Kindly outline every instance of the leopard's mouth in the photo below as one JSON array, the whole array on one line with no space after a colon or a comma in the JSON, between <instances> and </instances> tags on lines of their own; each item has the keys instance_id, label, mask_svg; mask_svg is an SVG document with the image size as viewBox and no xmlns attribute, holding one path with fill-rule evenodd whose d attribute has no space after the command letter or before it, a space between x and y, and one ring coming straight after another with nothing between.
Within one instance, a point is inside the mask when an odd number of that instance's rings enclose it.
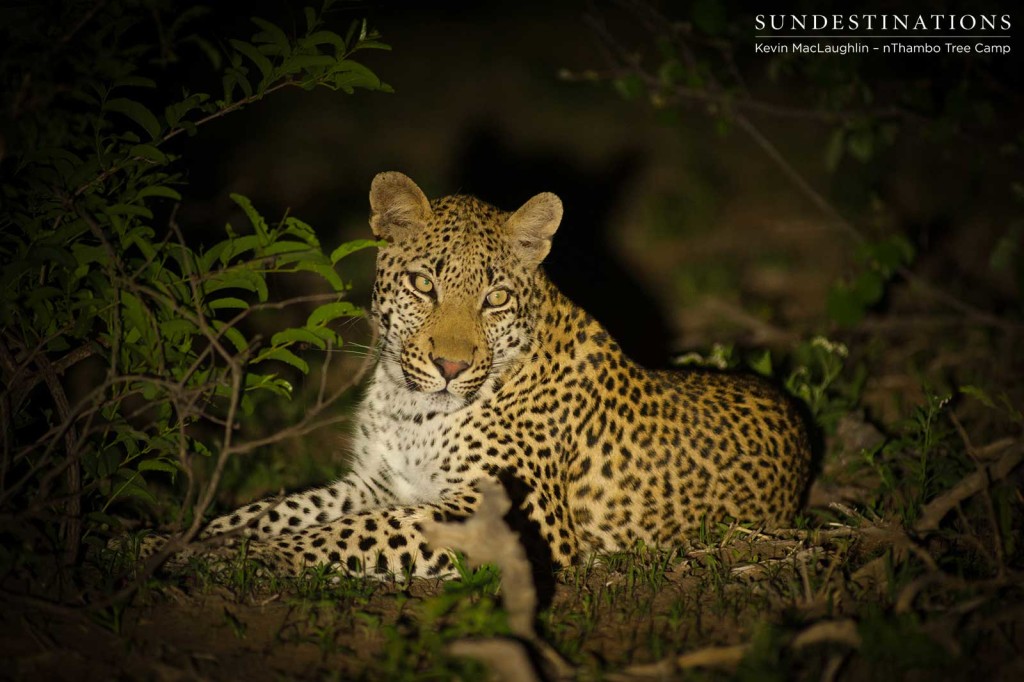
<instances>
[{"instance_id":1,"label":"leopard's mouth","mask_svg":"<svg viewBox=\"0 0 1024 682\"><path fill-rule=\"evenodd\" d=\"M409 392L429 397L433 399L447 401L457 401L463 403L471 402L479 392L479 388L474 388L464 393L450 382L440 388L427 385L403 366L401 372L404 386Z\"/></svg>"}]
</instances>

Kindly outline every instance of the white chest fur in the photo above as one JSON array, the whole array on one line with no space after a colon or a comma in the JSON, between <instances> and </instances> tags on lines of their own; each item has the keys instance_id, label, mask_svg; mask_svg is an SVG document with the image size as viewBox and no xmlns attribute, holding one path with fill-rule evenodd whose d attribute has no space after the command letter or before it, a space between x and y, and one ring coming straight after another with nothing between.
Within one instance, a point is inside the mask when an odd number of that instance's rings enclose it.
<instances>
[{"instance_id":1,"label":"white chest fur","mask_svg":"<svg viewBox=\"0 0 1024 682\"><path fill-rule=\"evenodd\" d=\"M462 413L445 414L436 410L422 397L396 387L378 372L358 410L353 445L355 457L352 472L362 477L375 479L390 491L398 504L413 504L438 500L458 476L453 473L460 463L458 453L450 453L450 435L465 417Z\"/></svg>"}]
</instances>

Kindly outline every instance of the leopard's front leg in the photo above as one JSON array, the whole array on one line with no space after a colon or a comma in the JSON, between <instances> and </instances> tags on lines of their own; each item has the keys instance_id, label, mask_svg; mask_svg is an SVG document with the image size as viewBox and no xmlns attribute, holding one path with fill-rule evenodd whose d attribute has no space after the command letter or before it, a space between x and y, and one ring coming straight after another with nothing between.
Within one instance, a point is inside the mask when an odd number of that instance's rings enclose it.
<instances>
[{"instance_id":1,"label":"leopard's front leg","mask_svg":"<svg viewBox=\"0 0 1024 682\"><path fill-rule=\"evenodd\" d=\"M438 503L403 505L372 509L346 514L329 522L301 529L293 533L254 541L249 545L255 554L282 572L298 575L306 566L323 565L377 577L410 575L414 577L445 578L454 576L451 551L446 549L435 550L429 547L422 533L422 523L427 520L446 521L468 517L479 504L480 496L476 489L468 485L462 489L445 494Z\"/></svg>"},{"instance_id":2,"label":"leopard's front leg","mask_svg":"<svg viewBox=\"0 0 1024 682\"><path fill-rule=\"evenodd\" d=\"M274 537L292 534L306 528L331 522L348 514L391 504L393 499L386 487L377 477L356 473L351 473L346 477L327 486L308 490L281 497L269 498L247 505L213 520L200 532L198 540L207 540L223 536L223 542L217 543L220 547L233 546L242 537L255 541L265 541ZM148 558L163 548L167 541L167 535L155 534L142 538L139 553L141 558ZM175 563L181 563L194 552L186 551L176 556Z\"/></svg>"},{"instance_id":3,"label":"leopard's front leg","mask_svg":"<svg viewBox=\"0 0 1024 682\"><path fill-rule=\"evenodd\" d=\"M353 472L344 478L329 485L296 493L283 497L268 498L245 506L211 521L200 534L201 540L238 531L239 535L255 540L265 540L276 536L294 533L306 528L329 523L347 514L373 509L393 503L393 497L382 481L370 476Z\"/></svg>"}]
</instances>

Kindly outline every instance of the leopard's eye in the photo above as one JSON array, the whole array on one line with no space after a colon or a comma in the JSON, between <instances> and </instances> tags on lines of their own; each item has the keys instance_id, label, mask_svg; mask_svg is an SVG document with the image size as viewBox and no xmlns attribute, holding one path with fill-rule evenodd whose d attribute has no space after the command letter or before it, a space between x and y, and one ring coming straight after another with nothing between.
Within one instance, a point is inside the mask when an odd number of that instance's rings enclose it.
<instances>
[{"instance_id":1,"label":"leopard's eye","mask_svg":"<svg viewBox=\"0 0 1024 682\"><path fill-rule=\"evenodd\" d=\"M485 299L487 307L496 308L504 305L510 300L510 295L508 291L504 289L496 289L488 294Z\"/></svg>"},{"instance_id":2,"label":"leopard's eye","mask_svg":"<svg viewBox=\"0 0 1024 682\"><path fill-rule=\"evenodd\" d=\"M410 273L409 277L412 287L417 291L424 294L432 294L434 290L434 284L429 278L424 275L417 273Z\"/></svg>"}]
</instances>

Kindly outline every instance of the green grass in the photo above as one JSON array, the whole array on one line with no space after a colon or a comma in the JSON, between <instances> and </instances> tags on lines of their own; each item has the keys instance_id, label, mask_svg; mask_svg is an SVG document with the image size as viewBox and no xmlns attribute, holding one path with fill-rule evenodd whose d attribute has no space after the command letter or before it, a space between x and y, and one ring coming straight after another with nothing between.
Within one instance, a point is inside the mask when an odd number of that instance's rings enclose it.
<instances>
[{"instance_id":1,"label":"green grass","mask_svg":"<svg viewBox=\"0 0 1024 682\"><path fill-rule=\"evenodd\" d=\"M635 547L630 551L595 557L559 572L553 597L536 616L539 638L567 661L577 679L633 679L637 666L679 664L678 679L895 679L991 675L1020 654L1023 630L1018 606L1022 601L1021 494L1011 480L996 480L952 506L936 529L918 527L929 507L1000 452L988 453L985 438L995 424L1010 434L1020 433L1008 394L971 387L956 394L920 387L921 400L890 423L876 425L882 441L853 451L837 425L842 416L870 411L865 388L871 357L853 357L844 347L820 338L799 345L789 354L743 354L728 346L693 358L772 374L807 403L825 437L821 485L860 495L807 509L792 529L771 531L734 523L705 521L679 548ZM142 651L148 650L139 622L171 620L181 611L217 635L183 642L217 660L250 655L283 657L296 679L478 679L487 674L486 664L454 656L448 648L455 642L509 637L500 570L489 565L473 571L460 559L458 581L370 580L323 568L310 569L297 578L278 578L247 557L245 545L218 558L196 557L145 582L131 599L91 611L91 625ZM333 465L315 458L326 449L311 446L297 453L284 447L265 455L264 463L229 477L228 500L280 468L317 473ZM135 546L94 554L97 590L111 592L133 579ZM985 433L971 427L980 414L990 421ZM213 664L205 673L221 678L225 670ZM710 655L715 661L694 667L694 661Z\"/></svg>"}]
</instances>

